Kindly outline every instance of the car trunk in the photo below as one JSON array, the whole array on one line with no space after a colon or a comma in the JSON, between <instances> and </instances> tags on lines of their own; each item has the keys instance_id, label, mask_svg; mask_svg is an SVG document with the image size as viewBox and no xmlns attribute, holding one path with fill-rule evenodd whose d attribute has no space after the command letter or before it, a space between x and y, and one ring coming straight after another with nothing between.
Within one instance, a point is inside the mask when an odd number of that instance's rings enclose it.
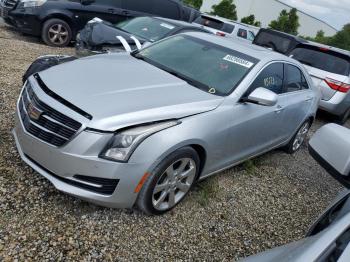
<instances>
[{"instance_id":1,"label":"car trunk","mask_svg":"<svg viewBox=\"0 0 350 262\"><path fill-rule=\"evenodd\" d=\"M322 100L328 101L329 100L337 93L337 91L333 89L327 84L325 80L326 78L330 78L341 82L345 82L347 81L347 77L342 75L332 73L316 68L310 66L304 65L309 73L313 81L314 85L320 89L322 96Z\"/></svg>"}]
</instances>

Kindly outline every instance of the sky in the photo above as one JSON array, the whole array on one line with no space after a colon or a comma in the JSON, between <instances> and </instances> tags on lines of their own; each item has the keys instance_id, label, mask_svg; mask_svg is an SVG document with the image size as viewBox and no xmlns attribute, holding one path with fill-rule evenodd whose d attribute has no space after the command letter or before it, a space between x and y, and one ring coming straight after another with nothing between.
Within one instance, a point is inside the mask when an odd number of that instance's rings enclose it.
<instances>
[{"instance_id":1,"label":"sky","mask_svg":"<svg viewBox=\"0 0 350 262\"><path fill-rule=\"evenodd\" d=\"M281 1L309 14L314 16L328 23L339 30L346 24L350 22L350 0L281 0Z\"/></svg>"}]
</instances>

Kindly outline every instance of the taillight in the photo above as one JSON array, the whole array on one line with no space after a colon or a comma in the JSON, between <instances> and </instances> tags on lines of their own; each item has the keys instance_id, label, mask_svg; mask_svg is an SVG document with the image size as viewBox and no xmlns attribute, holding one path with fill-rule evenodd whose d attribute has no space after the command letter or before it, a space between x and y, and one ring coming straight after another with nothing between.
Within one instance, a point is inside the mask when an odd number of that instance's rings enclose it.
<instances>
[{"instance_id":1,"label":"taillight","mask_svg":"<svg viewBox=\"0 0 350 262\"><path fill-rule=\"evenodd\" d=\"M324 81L328 84L328 86L334 90L341 92L346 93L350 90L350 84L347 84L340 81L335 80L330 78L326 78Z\"/></svg>"},{"instance_id":2,"label":"taillight","mask_svg":"<svg viewBox=\"0 0 350 262\"><path fill-rule=\"evenodd\" d=\"M226 34L222 32L216 32L216 35L224 37L226 36Z\"/></svg>"}]
</instances>

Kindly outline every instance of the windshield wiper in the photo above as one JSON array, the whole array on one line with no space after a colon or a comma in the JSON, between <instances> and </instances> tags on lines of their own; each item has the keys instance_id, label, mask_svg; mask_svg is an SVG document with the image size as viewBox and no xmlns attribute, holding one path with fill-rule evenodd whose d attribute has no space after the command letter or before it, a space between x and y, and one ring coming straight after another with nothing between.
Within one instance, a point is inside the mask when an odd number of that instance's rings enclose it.
<instances>
[{"instance_id":1,"label":"windshield wiper","mask_svg":"<svg viewBox=\"0 0 350 262\"><path fill-rule=\"evenodd\" d=\"M130 55L135 58L140 60L145 61L146 60L144 56L141 55L136 51L132 52L131 51Z\"/></svg>"},{"instance_id":2,"label":"windshield wiper","mask_svg":"<svg viewBox=\"0 0 350 262\"><path fill-rule=\"evenodd\" d=\"M162 69L170 74L171 74L183 80L189 84L200 89L206 91L207 93L209 89L210 91L210 87L195 80L189 78L175 71L163 68L160 69Z\"/></svg>"}]
</instances>

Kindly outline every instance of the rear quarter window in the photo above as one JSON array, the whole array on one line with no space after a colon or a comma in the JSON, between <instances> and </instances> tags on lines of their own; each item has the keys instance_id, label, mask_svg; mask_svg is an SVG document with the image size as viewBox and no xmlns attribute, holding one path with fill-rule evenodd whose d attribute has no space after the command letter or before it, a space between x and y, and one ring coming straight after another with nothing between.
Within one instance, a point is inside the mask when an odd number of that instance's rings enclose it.
<instances>
[{"instance_id":1,"label":"rear quarter window","mask_svg":"<svg viewBox=\"0 0 350 262\"><path fill-rule=\"evenodd\" d=\"M325 71L332 73L346 76L350 76L350 56L347 60L342 54L338 53L332 51L322 50L318 48L308 48L300 47L295 49L290 53L291 57L306 65Z\"/></svg>"}]
</instances>

